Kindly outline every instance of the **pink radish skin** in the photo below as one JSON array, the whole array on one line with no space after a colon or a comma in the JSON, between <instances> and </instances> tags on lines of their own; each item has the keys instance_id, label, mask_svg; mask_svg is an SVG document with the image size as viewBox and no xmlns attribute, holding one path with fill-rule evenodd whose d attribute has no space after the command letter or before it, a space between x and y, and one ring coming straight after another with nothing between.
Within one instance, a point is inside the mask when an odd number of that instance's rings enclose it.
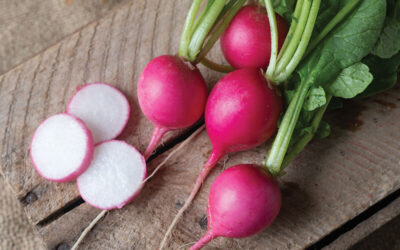
<instances>
[{"instance_id":1,"label":"pink radish skin","mask_svg":"<svg viewBox=\"0 0 400 250\"><path fill-rule=\"evenodd\" d=\"M151 155L160 142L165 133L172 130L185 128L191 126L200 118L203 113L207 97L207 86L199 70L189 62L188 63L178 56L164 55L156 58L149 62L143 71L139 79L138 88L138 97L140 106L144 114L154 125L153 135L144 155L146 159Z\"/></svg>"},{"instance_id":2,"label":"pink radish skin","mask_svg":"<svg viewBox=\"0 0 400 250\"><path fill-rule=\"evenodd\" d=\"M247 68L234 71L228 74L219 81L212 90L207 101L205 113L205 123L208 134L213 146L213 149L209 158L203 167L187 200L176 216L168 229L161 246L165 244L167 238L180 217L190 204L199 190L203 182L218 161L227 153L245 150L255 147L266 141L276 131L277 123L282 107L282 101L281 97L276 90L266 79L260 69L250 68Z\"/></svg>"},{"instance_id":3,"label":"pink radish skin","mask_svg":"<svg viewBox=\"0 0 400 250\"><path fill-rule=\"evenodd\" d=\"M276 90L266 79L263 75L261 70L253 68L246 68L233 71L220 80L213 89L210 94L206 105L205 116L205 121L207 132L213 146L213 149L209 158L202 169L192 192L193 196L196 194L202 183L219 159L228 153L247 150L255 147L266 141L276 131L278 118L282 109L282 101L281 97Z\"/></svg>"},{"instance_id":4,"label":"pink radish skin","mask_svg":"<svg viewBox=\"0 0 400 250\"><path fill-rule=\"evenodd\" d=\"M74 180L84 172L87 170L93 157L94 144L92 134L83 122L79 119L66 113L61 113L50 117L41 123L34 133L32 139L30 147L30 156L35 170L44 178L50 181L61 182L68 182ZM61 164L73 164L73 160L77 153L79 154L76 165L70 172L62 174L61 176L54 177L54 173L48 173L48 165L52 168L60 167ZM81 138L82 144L77 145L77 137ZM59 125L55 124L57 120L61 123ZM71 152L77 150L79 151L74 153ZM52 158L54 159L47 158L47 156Z\"/></svg>"},{"instance_id":5,"label":"pink radish skin","mask_svg":"<svg viewBox=\"0 0 400 250\"><path fill-rule=\"evenodd\" d=\"M133 200L140 192L144 184L143 180L147 177L146 162L143 156L132 146L123 141L115 140L109 140L96 145L92 162L87 171L77 178L77 186L83 200L94 207L105 210L117 209L121 208Z\"/></svg>"},{"instance_id":6,"label":"pink radish skin","mask_svg":"<svg viewBox=\"0 0 400 250\"><path fill-rule=\"evenodd\" d=\"M124 94L116 88L108 84L99 82L95 82L78 87L76 92L69 101L66 112L82 119L90 130L91 130L94 138L94 142L97 143L113 139L119 136L125 127L129 119L130 111L130 106L128 101Z\"/></svg>"},{"instance_id":7,"label":"pink radish skin","mask_svg":"<svg viewBox=\"0 0 400 250\"><path fill-rule=\"evenodd\" d=\"M216 237L238 238L248 237L257 233L268 227L275 219L279 213L281 205L281 193L277 181L268 173L264 170L254 165L246 164L233 166L222 172L215 180L211 186L207 208L208 229L206 235L189 249L194 250L201 249L203 246Z\"/></svg>"},{"instance_id":8,"label":"pink radish skin","mask_svg":"<svg viewBox=\"0 0 400 250\"><path fill-rule=\"evenodd\" d=\"M251 67L258 68L267 68L268 66L271 53L271 38L270 27L266 10L262 7L254 5L247 5L241 9L233 19L228 27L221 36L221 49L227 61L235 68L247 68ZM288 27L284 20L278 15L276 15L278 34L278 48L280 49L282 46L288 31Z\"/></svg>"}]
</instances>

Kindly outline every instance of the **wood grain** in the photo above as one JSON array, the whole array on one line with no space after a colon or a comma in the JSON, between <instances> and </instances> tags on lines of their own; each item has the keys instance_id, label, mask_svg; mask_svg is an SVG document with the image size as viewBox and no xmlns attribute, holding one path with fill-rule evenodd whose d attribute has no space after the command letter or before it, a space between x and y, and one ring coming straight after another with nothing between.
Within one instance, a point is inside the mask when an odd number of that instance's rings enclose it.
<instances>
[{"instance_id":1,"label":"wood grain","mask_svg":"<svg viewBox=\"0 0 400 250\"><path fill-rule=\"evenodd\" d=\"M71 2L64 0L48 0L44 1L38 0L20 0L16 1L0 0L0 74L23 62L81 28L91 22L103 16L110 11L127 4L130 0L78 0Z\"/></svg>"},{"instance_id":2,"label":"wood grain","mask_svg":"<svg viewBox=\"0 0 400 250\"><path fill-rule=\"evenodd\" d=\"M20 200L28 195L35 196L34 202L23 202L30 218L34 224L40 223L49 216L77 198L78 194L74 183L58 184L45 181L35 173L29 158L29 145L32 133L42 120L51 115L65 110L66 103L79 85L89 82L104 81L114 85L123 91L130 101L132 109L131 118L126 129L120 137L143 151L150 138L152 126L142 114L137 102L136 91L137 80L142 69L151 58L163 54L176 52L181 28L189 2L185 1L155 1L136 1L131 5L119 10L73 35L4 75L0 79L0 137L2 142L0 147L2 172ZM217 74L208 73L203 74L209 83L216 82ZM180 132L168 134L164 143L175 138Z\"/></svg>"},{"instance_id":3,"label":"wood grain","mask_svg":"<svg viewBox=\"0 0 400 250\"><path fill-rule=\"evenodd\" d=\"M141 1L136 0L132 4L96 22L0 77L0 136L1 170L20 200L50 249L62 244L71 245L85 226L100 211L83 204L63 213L65 208L79 197L74 183L58 184L48 182L39 177L33 169L28 156L30 138L34 130L45 117L63 111L69 98L80 84L93 81L106 81L118 87L128 96L132 106L132 117L126 130L120 137L142 150L148 142L152 127L140 112L136 97L136 83L142 69L149 60L158 55L176 52L183 21L190 2L182 0ZM280 182L283 195L283 205L281 213L277 220L269 229L251 238L238 240L218 239L211 243L209 249L301 249L309 246L400 187L400 171L399 164L400 136L397 122L400 117L400 91L398 88L372 99L350 103L341 111L330 115L329 119L333 125L331 138L324 140L316 140L296 159ZM83 243L83 249L117 248L122 249L153 249L157 247L168 225L187 196L200 169L212 149L207 136L205 131L186 148L172 159L145 187L137 199L122 209L111 211L94 229ZM170 249L179 249L196 240L205 232L204 220L207 191L216 175L224 168L239 163L261 163L267 151L268 143L253 150L230 155L212 172L194 203L178 226L170 242ZM201 68L207 81L212 84L221 76ZM162 154L149 164L150 172L167 154ZM213 50L212 58L221 62L221 56ZM61 211L60 216L43 224L48 218ZM168 136L167 142L176 137L176 133Z\"/></svg>"}]
</instances>

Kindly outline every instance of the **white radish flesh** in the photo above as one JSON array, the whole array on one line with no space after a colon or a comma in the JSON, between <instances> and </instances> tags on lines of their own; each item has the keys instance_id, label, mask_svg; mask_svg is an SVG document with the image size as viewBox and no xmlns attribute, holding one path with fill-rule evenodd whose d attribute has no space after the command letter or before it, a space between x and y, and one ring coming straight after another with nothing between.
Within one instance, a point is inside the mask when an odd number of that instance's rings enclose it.
<instances>
[{"instance_id":1,"label":"white radish flesh","mask_svg":"<svg viewBox=\"0 0 400 250\"><path fill-rule=\"evenodd\" d=\"M46 179L58 182L67 182L75 179L89 167L93 154L94 145L92 135L83 122L69 114L64 113L53 116L42 122L36 130L33 136L30 149L30 153L33 164L38 173Z\"/></svg>"},{"instance_id":2,"label":"white radish flesh","mask_svg":"<svg viewBox=\"0 0 400 250\"><path fill-rule=\"evenodd\" d=\"M91 83L83 86L75 93L68 103L67 112L83 120L87 126L91 131L93 135L94 141L96 143L116 138L122 131L128 122L130 111L130 107L126 98L119 90L112 86L104 83Z\"/></svg>"},{"instance_id":3,"label":"white radish flesh","mask_svg":"<svg viewBox=\"0 0 400 250\"><path fill-rule=\"evenodd\" d=\"M121 208L135 197L143 186L146 175L146 163L144 157L132 146L122 141L114 140L110 140L99 144L95 147L93 160L88 170L77 179L78 188L81 196L86 202L95 207L102 209L108 209Z\"/></svg>"}]
</instances>

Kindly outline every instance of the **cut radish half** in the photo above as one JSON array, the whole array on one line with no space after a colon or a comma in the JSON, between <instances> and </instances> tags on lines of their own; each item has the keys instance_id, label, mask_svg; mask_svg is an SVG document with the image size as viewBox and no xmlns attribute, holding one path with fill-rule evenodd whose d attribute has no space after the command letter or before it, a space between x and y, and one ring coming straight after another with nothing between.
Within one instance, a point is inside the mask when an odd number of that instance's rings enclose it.
<instances>
[{"instance_id":1,"label":"cut radish half","mask_svg":"<svg viewBox=\"0 0 400 250\"><path fill-rule=\"evenodd\" d=\"M94 146L91 133L82 121L77 118L65 113L52 116L41 123L34 133L30 148L30 155L34 166L38 173L46 179L58 182L67 182L75 179L88 168L92 159Z\"/></svg>"},{"instance_id":2,"label":"cut radish half","mask_svg":"<svg viewBox=\"0 0 400 250\"><path fill-rule=\"evenodd\" d=\"M143 185L143 181L146 176L146 163L144 157L132 146L122 141L114 140L110 140L99 144L95 147L93 160L88 170L77 179L77 185L81 196L88 204L101 209L108 209L121 208L132 200L139 192Z\"/></svg>"},{"instance_id":3,"label":"cut radish half","mask_svg":"<svg viewBox=\"0 0 400 250\"><path fill-rule=\"evenodd\" d=\"M104 83L91 83L83 86L73 95L68 104L67 112L83 120L87 126L91 131L93 135L94 141L96 143L116 138L122 131L128 122L130 111L130 107L127 99L119 90L112 86Z\"/></svg>"}]
</instances>

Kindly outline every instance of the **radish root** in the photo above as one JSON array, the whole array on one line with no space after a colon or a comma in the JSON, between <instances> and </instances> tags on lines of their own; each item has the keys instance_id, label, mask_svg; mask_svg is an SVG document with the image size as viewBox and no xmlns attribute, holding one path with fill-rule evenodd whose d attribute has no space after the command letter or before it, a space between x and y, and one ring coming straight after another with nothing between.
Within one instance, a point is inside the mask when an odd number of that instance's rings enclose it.
<instances>
[{"instance_id":1,"label":"radish root","mask_svg":"<svg viewBox=\"0 0 400 250\"><path fill-rule=\"evenodd\" d=\"M109 210L102 210L96 217L89 225L89 226L85 228L85 229L80 236L76 242L72 247L71 250L76 250L80 244L86 236L97 223L100 219L104 217L108 211Z\"/></svg>"},{"instance_id":2,"label":"radish root","mask_svg":"<svg viewBox=\"0 0 400 250\"><path fill-rule=\"evenodd\" d=\"M152 178L155 174L168 160L185 146L195 137L203 131L205 127L205 125L203 125L199 128L191 135L180 144L177 148L170 152L166 158L155 168L151 175L148 176L143 182L143 184L147 182L150 178ZM85 229L71 249L72 250L76 250L82 241L83 241L87 234L88 234L101 218L103 218L109 210L102 210L90 224Z\"/></svg>"},{"instance_id":3,"label":"radish root","mask_svg":"<svg viewBox=\"0 0 400 250\"><path fill-rule=\"evenodd\" d=\"M166 158L155 168L151 175L150 175L142 182L144 183L146 182L155 175L155 174L170 158L178 152L185 146L195 137L201 132L204 130L205 126L206 125L203 125L199 128L191 135L180 144L177 148L170 152Z\"/></svg>"}]
</instances>

